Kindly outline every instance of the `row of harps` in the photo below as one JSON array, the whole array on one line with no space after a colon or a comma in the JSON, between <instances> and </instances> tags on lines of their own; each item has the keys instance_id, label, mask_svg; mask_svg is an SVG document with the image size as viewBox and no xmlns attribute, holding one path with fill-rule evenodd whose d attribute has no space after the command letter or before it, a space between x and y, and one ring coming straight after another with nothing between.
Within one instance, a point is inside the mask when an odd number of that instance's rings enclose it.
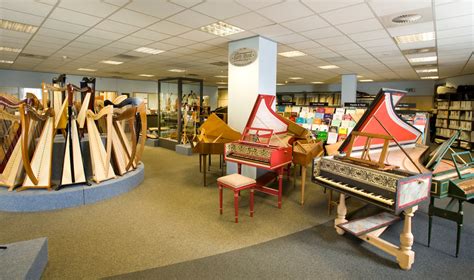
<instances>
[{"instance_id":1,"label":"row of harps","mask_svg":"<svg viewBox=\"0 0 474 280\"><path fill-rule=\"evenodd\" d=\"M140 162L146 138L146 112L145 105L140 99L121 96L112 101L94 100L94 90L88 86L80 88L70 84L48 84L42 83L43 96L41 101L31 93L23 100L4 94L0 95L0 163L0 185L7 187L10 192L17 187L18 191L26 189L53 189L51 181L53 162L63 156L63 161L59 184L55 185L56 190L66 186L89 183L90 178L97 183L123 175L137 168ZM84 163L84 155L81 145L82 137L88 137L92 177L87 179ZM64 149L53 159L53 144L55 138L64 138Z\"/></svg>"}]
</instances>

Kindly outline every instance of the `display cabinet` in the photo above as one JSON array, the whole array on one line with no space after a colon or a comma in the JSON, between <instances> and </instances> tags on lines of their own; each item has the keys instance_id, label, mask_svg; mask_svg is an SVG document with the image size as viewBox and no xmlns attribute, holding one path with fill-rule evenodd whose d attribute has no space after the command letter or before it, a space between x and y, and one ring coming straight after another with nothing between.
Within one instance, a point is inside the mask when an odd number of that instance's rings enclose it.
<instances>
[{"instance_id":1,"label":"display cabinet","mask_svg":"<svg viewBox=\"0 0 474 280\"><path fill-rule=\"evenodd\" d=\"M158 127L160 142L160 146L167 148L173 149L176 144L185 143L195 134L201 120L203 99L203 81L199 79L183 78L172 78L160 79L158 82L158 95L159 93L158 104L159 109L158 118Z\"/></svg>"}]
</instances>

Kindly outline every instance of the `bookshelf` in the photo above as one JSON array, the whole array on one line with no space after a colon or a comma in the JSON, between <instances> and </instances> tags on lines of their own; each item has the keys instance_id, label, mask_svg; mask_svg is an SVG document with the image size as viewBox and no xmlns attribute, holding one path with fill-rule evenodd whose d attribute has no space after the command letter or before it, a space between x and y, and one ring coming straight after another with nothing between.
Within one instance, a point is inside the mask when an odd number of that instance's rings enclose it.
<instances>
[{"instance_id":1,"label":"bookshelf","mask_svg":"<svg viewBox=\"0 0 474 280\"><path fill-rule=\"evenodd\" d=\"M458 88L449 88L443 85L438 85L436 88L435 98L436 114L436 120L435 124L436 130L435 142L442 142L449 138L456 130L460 130L460 136L456 143L452 146L465 149L473 149L474 143L474 133L473 129L474 125L474 86L470 85L466 86L458 86Z\"/></svg>"}]
</instances>

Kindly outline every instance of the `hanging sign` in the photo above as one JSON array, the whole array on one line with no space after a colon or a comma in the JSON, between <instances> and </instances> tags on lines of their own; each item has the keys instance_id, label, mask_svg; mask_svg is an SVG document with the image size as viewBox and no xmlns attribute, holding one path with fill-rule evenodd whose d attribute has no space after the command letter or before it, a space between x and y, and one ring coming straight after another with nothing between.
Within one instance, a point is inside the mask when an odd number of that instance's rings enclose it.
<instances>
[{"instance_id":1,"label":"hanging sign","mask_svg":"<svg viewBox=\"0 0 474 280\"><path fill-rule=\"evenodd\" d=\"M362 108L364 108L368 107L369 104L367 103L355 103L345 102L344 105L344 107Z\"/></svg>"},{"instance_id":2,"label":"hanging sign","mask_svg":"<svg viewBox=\"0 0 474 280\"><path fill-rule=\"evenodd\" d=\"M257 58L257 51L253 49L247 48L239 48L230 54L229 60L232 65L240 67L241 66L246 66L254 62Z\"/></svg>"},{"instance_id":3,"label":"hanging sign","mask_svg":"<svg viewBox=\"0 0 474 280\"><path fill-rule=\"evenodd\" d=\"M309 102L309 105L312 106L323 107L328 106L328 102Z\"/></svg>"},{"instance_id":4,"label":"hanging sign","mask_svg":"<svg viewBox=\"0 0 474 280\"><path fill-rule=\"evenodd\" d=\"M416 108L416 103L399 103L394 107L399 108Z\"/></svg>"}]
</instances>

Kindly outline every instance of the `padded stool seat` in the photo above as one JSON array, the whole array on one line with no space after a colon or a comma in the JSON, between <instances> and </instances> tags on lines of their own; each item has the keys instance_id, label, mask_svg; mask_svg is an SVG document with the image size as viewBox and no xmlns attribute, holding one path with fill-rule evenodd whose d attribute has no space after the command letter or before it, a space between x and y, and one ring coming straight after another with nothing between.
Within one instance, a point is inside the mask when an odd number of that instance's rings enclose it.
<instances>
[{"instance_id":1,"label":"padded stool seat","mask_svg":"<svg viewBox=\"0 0 474 280\"><path fill-rule=\"evenodd\" d=\"M250 189L250 216L253 217L254 195L254 188L256 184L256 180L236 173L217 178L217 182L219 189L220 215L222 215L223 211L222 194L224 188L232 189L234 192L234 197L235 219L235 223L238 223L238 199L240 191L243 190Z\"/></svg>"}]
</instances>

